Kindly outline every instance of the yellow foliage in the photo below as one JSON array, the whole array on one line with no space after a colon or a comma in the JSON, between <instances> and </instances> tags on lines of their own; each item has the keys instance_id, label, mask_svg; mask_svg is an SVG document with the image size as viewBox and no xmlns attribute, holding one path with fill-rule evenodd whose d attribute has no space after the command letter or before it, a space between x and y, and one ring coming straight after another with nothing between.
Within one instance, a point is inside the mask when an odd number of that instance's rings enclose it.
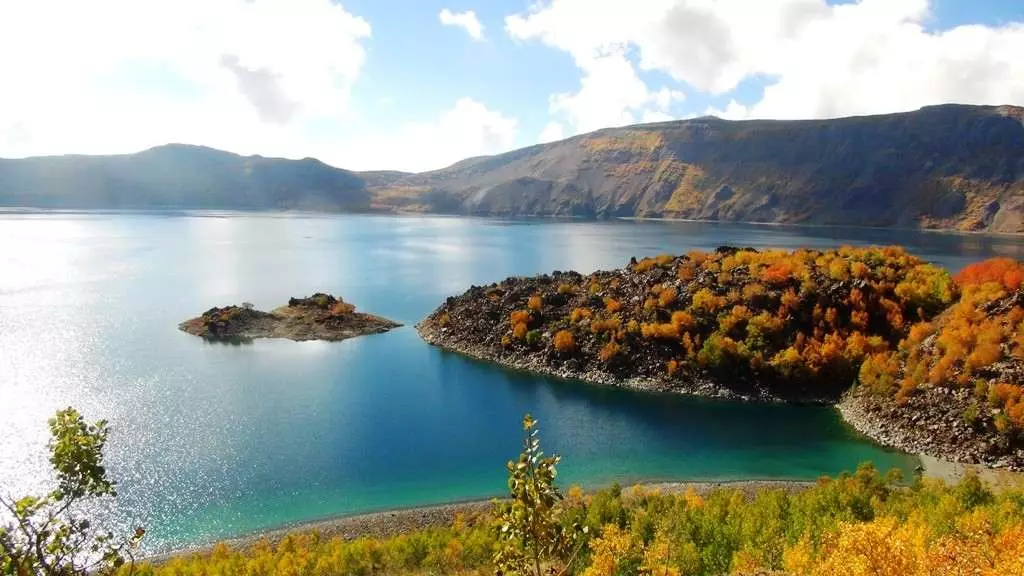
<instances>
[{"instance_id":1,"label":"yellow foliage","mask_svg":"<svg viewBox=\"0 0 1024 576\"><path fill-rule=\"evenodd\" d=\"M921 573L924 547L923 533L898 523L895 518L884 518L866 523L841 525L839 534L826 538L822 544L821 559L813 572L814 576L910 576Z\"/></svg>"},{"instance_id":2,"label":"yellow foliage","mask_svg":"<svg viewBox=\"0 0 1024 576\"><path fill-rule=\"evenodd\" d=\"M573 323L577 323L584 319L588 319L592 317L592 310L585 308L576 308L571 311L570 316L570 321Z\"/></svg>"},{"instance_id":3,"label":"yellow foliage","mask_svg":"<svg viewBox=\"0 0 1024 576\"><path fill-rule=\"evenodd\" d=\"M621 326L621 318L617 316L611 316L613 317L599 318L594 319L591 323L591 330L593 333L614 332L618 330Z\"/></svg>"},{"instance_id":4,"label":"yellow foliage","mask_svg":"<svg viewBox=\"0 0 1024 576\"><path fill-rule=\"evenodd\" d=\"M590 544L591 554L591 565L583 572L584 576L615 576L618 572L620 564L636 549L629 533L614 524L608 524L603 529L600 537L593 539Z\"/></svg>"},{"instance_id":5,"label":"yellow foliage","mask_svg":"<svg viewBox=\"0 0 1024 576\"><path fill-rule=\"evenodd\" d=\"M658 303L660 307L667 308L675 303L679 292L674 288L665 288L658 294Z\"/></svg>"},{"instance_id":6,"label":"yellow foliage","mask_svg":"<svg viewBox=\"0 0 1024 576\"><path fill-rule=\"evenodd\" d=\"M716 295L711 290L703 288L694 294L692 302L693 309L702 310L711 313L717 312L724 304L724 299Z\"/></svg>"},{"instance_id":7,"label":"yellow foliage","mask_svg":"<svg viewBox=\"0 0 1024 576\"><path fill-rule=\"evenodd\" d=\"M604 362L609 362L617 356L620 352L620 347L618 343L613 340L611 340L602 347L599 353L599 358Z\"/></svg>"},{"instance_id":8,"label":"yellow foliage","mask_svg":"<svg viewBox=\"0 0 1024 576\"><path fill-rule=\"evenodd\" d=\"M653 339L669 339L674 340L680 337L679 325L671 323L660 324L656 323L648 324L646 323L641 325L641 333L644 338Z\"/></svg>"}]
</instances>

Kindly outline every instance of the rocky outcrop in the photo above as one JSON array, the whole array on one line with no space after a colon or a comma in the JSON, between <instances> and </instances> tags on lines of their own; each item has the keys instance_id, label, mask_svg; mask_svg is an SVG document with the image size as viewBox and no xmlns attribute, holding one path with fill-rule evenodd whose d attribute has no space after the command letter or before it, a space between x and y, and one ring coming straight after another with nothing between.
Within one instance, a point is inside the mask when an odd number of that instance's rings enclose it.
<instances>
[{"instance_id":1,"label":"rocky outcrop","mask_svg":"<svg viewBox=\"0 0 1024 576\"><path fill-rule=\"evenodd\" d=\"M358 336L385 332L402 325L393 321L374 315L356 312L354 306L329 294L317 293L307 298L290 298L288 305L280 307L269 313L257 310L247 303L240 306L214 307L197 317L184 322L178 326L182 331L214 341L243 342L258 338L285 338L298 341L315 340L339 341Z\"/></svg>"},{"instance_id":2,"label":"rocky outcrop","mask_svg":"<svg viewBox=\"0 0 1024 576\"><path fill-rule=\"evenodd\" d=\"M903 402L895 402L891 399L867 393L861 389L851 390L837 406L844 419L855 429L882 444L908 452L928 455L954 462L984 465L988 467L1024 471L1024 446L1014 445L1010 436L1001 433L996 429L989 409L981 407L970 391L965 389L927 388Z\"/></svg>"},{"instance_id":3,"label":"rocky outcrop","mask_svg":"<svg viewBox=\"0 0 1024 576\"><path fill-rule=\"evenodd\" d=\"M802 250L791 253L722 247L713 252L632 260L624 269L591 273L559 272L527 278L515 277L451 297L416 327L426 341L441 348L516 369L608 386L749 400L836 404L847 421L861 432L888 446L954 461L1024 471L1024 430L1020 425L1024 395L1024 353L1019 352L1015 327L1024 317L1024 292L1011 293L983 305L978 315L963 307L978 296L972 287L960 301L960 289L947 272L895 248L846 248L835 251ZM1015 340L976 355L969 344L938 344L938 338L955 313L971 320L1001 318L994 324L971 326L956 322L957 338L991 341L996 331ZM960 350L958 358L941 360L945 373L931 368L947 350ZM927 375L924 381L909 378L910 373ZM996 276L1007 277L1005 263Z\"/></svg>"}]
</instances>

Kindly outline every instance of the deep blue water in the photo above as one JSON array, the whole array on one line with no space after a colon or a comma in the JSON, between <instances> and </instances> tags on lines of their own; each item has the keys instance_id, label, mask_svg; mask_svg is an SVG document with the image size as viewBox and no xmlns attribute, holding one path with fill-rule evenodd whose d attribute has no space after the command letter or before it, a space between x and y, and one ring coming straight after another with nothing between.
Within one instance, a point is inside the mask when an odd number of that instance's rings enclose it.
<instances>
[{"instance_id":1,"label":"deep blue water","mask_svg":"<svg viewBox=\"0 0 1024 576\"><path fill-rule=\"evenodd\" d=\"M75 405L90 419L108 418L115 429L108 450L111 473L121 482L114 522L148 526L147 548L159 550L337 514L499 495L504 487L504 462L518 451L520 417L529 410L540 420L547 449L563 454L562 480L591 486L657 479L811 478L850 469L869 459L881 467L913 468L914 458L880 449L849 431L831 409L730 403L635 393L518 374L439 351L421 342L412 327L448 296L510 275L620 267L631 257L730 245L786 247L902 243L921 256L954 268L996 253L1021 257L1022 245L1013 238L833 228L796 228L686 223L515 222L446 218L224 214L49 214L0 216L0 483L11 494L41 488L46 478L45 419L61 406ZM386 334L333 343L262 340L243 346L209 344L176 330L177 323L214 305L248 301L265 310L314 291L331 291L365 310L399 320L408 326Z\"/></svg>"}]
</instances>

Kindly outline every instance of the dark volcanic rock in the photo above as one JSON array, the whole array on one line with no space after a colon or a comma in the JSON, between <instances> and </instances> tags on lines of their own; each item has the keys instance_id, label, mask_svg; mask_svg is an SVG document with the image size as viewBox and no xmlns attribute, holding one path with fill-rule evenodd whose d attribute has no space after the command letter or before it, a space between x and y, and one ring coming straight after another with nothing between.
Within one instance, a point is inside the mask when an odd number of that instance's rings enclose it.
<instances>
[{"instance_id":1,"label":"dark volcanic rock","mask_svg":"<svg viewBox=\"0 0 1024 576\"><path fill-rule=\"evenodd\" d=\"M211 340L222 341L246 341L258 338L286 338L298 341L313 340L338 341L362 335L385 332L402 325L393 321L374 315L356 312L354 306L329 294L317 293L307 298L291 298L288 305L280 307L269 313L252 309L251 305L216 307L204 312L201 316L182 323L178 326L182 331Z\"/></svg>"}]
</instances>

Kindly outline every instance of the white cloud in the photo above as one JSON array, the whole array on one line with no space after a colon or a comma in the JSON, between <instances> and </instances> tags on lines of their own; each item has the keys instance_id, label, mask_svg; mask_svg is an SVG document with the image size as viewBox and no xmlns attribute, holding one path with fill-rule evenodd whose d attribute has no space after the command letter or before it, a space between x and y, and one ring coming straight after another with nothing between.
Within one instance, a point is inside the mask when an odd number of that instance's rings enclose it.
<instances>
[{"instance_id":1,"label":"white cloud","mask_svg":"<svg viewBox=\"0 0 1024 576\"><path fill-rule=\"evenodd\" d=\"M559 122L549 122L541 132L538 139L538 143L547 143L556 141L564 138L564 128Z\"/></svg>"},{"instance_id":2,"label":"white cloud","mask_svg":"<svg viewBox=\"0 0 1024 576\"><path fill-rule=\"evenodd\" d=\"M713 107L708 107L704 113L706 115L710 115L729 120L742 120L750 117L751 113L751 109L733 99L729 102L724 110Z\"/></svg>"},{"instance_id":3,"label":"white cloud","mask_svg":"<svg viewBox=\"0 0 1024 576\"><path fill-rule=\"evenodd\" d=\"M1020 103L1024 98L1024 22L998 26L963 26L941 31L928 30L931 16L929 0L870 0L834 5L821 0L639 0L595 2L591 0L546 0L536 5L527 13L507 17L506 29L515 40L538 40L571 55L582 73L578 118L616 124L629 116L623 112L623 100L637 101L639 79L633 69L664 72L687 87L713 94L728 94L746 78L767 78L767 87L761 99L748 107L732 102L721 115L786 118L823 117L908 110L940 102L987 104ZM581 104L596 62L619 54L617 77L625 82L603 103ZM624 58L626 54L635 55L635 65ZM574 103L559 95L560 102Z\"/></svg>"},{"instance_id":4,"label":"white cloud","mask_svg":"<svg viewBox=\"0 0 1024 576\"><path fill-rule=\"evenodd\" d=\"M483 40L484 36L483 32L484 28L473 10L469 10L460 13L456 13L446 8L439 13L439 18L441 23L446 26L452 26L462 28L475 40Z\"/></svg>"},{"instance_id":5,"label":"white cloud","mask_svg":"<svg viewBox=\"0 0 1024 576\"><path fill-rule=\"evenodd\" d=\"M469 157L505 152L514 146L518 132L518 120L489 109L485 105L471 98L461 98L449 109L443 112L435 120L412 123L392 132L377 133L356 143L349 143L333 150L324 160L339 166L358 166L362 169L397 169L409 171L423 171L442 168Z\"/></svg>"},{"instance_id":6,"label":"white cloud","mask_svg":"<svg viewBox=\"0 0 1024 576\"><path fill-rule=\"evenodd\" d=\"M564 117L574 134L591 131L605 127L626 125L642 121L659 121L673 118L668 112L673 104L684 99L682 92L665 88L658 91L650 91L647 85L639 76L624 52L618 49L610 49L604 53L578 61L582 74L580 89L574 93L561 93L552 95L550 99L550 110L552 115Z\"/></svg>"},{"instance_id":7,"label":"white cloud","mask_svg":"<svg viewBox=\"0 0 1024 576\"><path fill-rule=\"evenodd\" d=\"M305 133L314 123L341 122L350 116L349 94L365 63L365 43L371 32L369 23L330 0L180 0L173 2L140 2L136 0L44 0L29 2L0 0L0 153L0 157L72 152L87 153L127 152L172 141L199 143L245 153L304 155Z\"/></svg>"}]
</instances>

